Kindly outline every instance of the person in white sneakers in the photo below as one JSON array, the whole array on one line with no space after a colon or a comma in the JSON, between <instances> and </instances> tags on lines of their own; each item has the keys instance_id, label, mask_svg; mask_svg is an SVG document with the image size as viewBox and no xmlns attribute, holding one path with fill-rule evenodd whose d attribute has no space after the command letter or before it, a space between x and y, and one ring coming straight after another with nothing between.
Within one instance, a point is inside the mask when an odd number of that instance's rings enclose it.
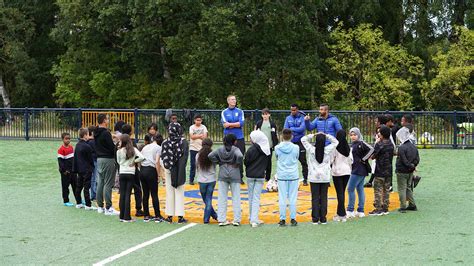
<instances>
[{"instance_id":1,"label":"person in white sneakers","mask_svg":"<svg viewBox=\"0 0 474 266\"><path fill-rule=\"evenodd\" d=\"M331 160L332 168L331 172L333 177L333 181L336 191L338 204L337 205L337 212L335 216L334 214L333 220L337 222L346 222L345 197L345 191L351 174L352 168L353 158L350 147L348 143L346 137L346 131L342 129L336 132L336 138L339 142L333 155Z\"/></svg>"},{"instance_id":2,"label":"person in white sneakers","mask_svg":"<svg viewBox=\"0 0 474 266\"><path fill-rule=\"evenodd\" d=\"M330 165L333 152L339 142L331 135L320 132L315 135L311 134L307 135L301 138L301 141L306 150L308 169L308 180L310 184L312 201L312 211L311 215L313 224L326 224L327 222L328 188L330 183L330 177L331 169ZM314 146L308 141L316 135L316 140ZM327 140L331 143L325 147L326 140Z\"/></svg>"},{"instance_id":3,"label":"person in white sneakers","mask_svg":"<svg viewBox=\"0 0 474 266\"><path fill-rule=\"evenodd\" d=\"M120 222L133 222L130 213L130 199L131 193L135 178L136 171L135 164L144 161L145 157L139 152L137 148L134 148L131 138L128 134L122 134L120 137L119 149L117 151L117 162L119 165L120 191L120 198L119 202L120 212Z\"/></svg>"},{"instance_id":4,"label":"person in white sneakers","mask_svg":"<svg viewBox=\"0 0 474 266\"><path fill-rule=\"evenodd\" d=\"M352 141L352 151L353 159L352 170L350 178L349 178L347 190L348 190L349 200L346 214L347 218L357 217L361 218L365 216L364 211L365 203L364 182L365 178L371 170L368 160L371 156L374 150L374 148L368 144L363 141L363 136L358 128L354 127L355 128L350 129L350 137ZM355 199L355 191L357 188L358 200L358 206L357 211L354 211Z\"/></svg>"}]
</instances>

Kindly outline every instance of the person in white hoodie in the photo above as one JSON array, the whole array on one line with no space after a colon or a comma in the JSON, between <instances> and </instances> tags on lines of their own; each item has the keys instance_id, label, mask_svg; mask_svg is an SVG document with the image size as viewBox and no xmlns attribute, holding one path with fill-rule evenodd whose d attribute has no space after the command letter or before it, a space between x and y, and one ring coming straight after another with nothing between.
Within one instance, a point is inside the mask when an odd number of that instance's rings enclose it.
<instances>
[{"instance_id":1,"label":"person in white hoodie","mask_svg":"<svg viewBox=\"0 0 474 266\"><path fill-rule=\"evenodd\" d=\"M120 221L123 222L133 222L133 221L130 215L130 198L132 189L134 182L136 171L135 164L144 161L145 157L134 147L130 137L128 134L122 134L120 137L119 149L117 151L117 162L119 165L120 198L119 202L120 214Z\"/></svg>"},{"instance_id":2,"label":"person in white hoodie","mask_svg":"<svg viewBox=\"0 0 474 266\"><path fill-rule=\"evenodd\" d=\"M314 145L309 142L315 135L311 134L302 137L301 141L307 152L308 176L308 180L310 184L312 199L312 220L313 224L327 224L327 209L328 189L330 181L331 167L330 165L333 152L339 142L331 135L320 132L316 134L316 141ZM326 140L329 140L330 144L325 147Z\"/></svg>"},{"instance_id":3,"label":"person in white hoodie","mask_svg":"<svg viewBox=\"0 0 474 266\"><path fill-rule=\"evenodd\" d=\"M346 138L346 134L345 130L341 129L336 134L336 138L339 143L336 148L333 154L331 161L332 166L331 173L333 177L333 181L336 191L338 203L337 208L337 212L335 216L334 214L333 220L339 222L339 221L346 222L345 197L345 191L351 174L352 168L353 158L350 147L348 143Z\"/></svg>"}]
</instances>

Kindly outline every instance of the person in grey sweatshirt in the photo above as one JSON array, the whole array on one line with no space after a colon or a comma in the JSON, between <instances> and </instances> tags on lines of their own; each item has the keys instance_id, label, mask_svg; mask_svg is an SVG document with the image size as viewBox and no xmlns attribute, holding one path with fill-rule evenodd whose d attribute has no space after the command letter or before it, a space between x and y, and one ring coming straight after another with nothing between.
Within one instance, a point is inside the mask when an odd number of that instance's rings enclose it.
<instances>
[{"instance_id":1,"label":"person in grey sweatshirt","mask_svg":"<svg viewBox=\"0 0 474 266\"><path fill-rule=\"evenodd\" d=\"M231 224L227 220L227 197L229 189L231 190L234 216L233 225L235 226L239 226L241 221L241 206L240 189L241 175L239 167L242 165L243 155L239 149L235 145L237 141L236 135L229 134L224 137L224 146L210 153L207 157L214 163L219 164L218 185L218 218L219 226L223 226Z\"/></svg>"}]
</instances>

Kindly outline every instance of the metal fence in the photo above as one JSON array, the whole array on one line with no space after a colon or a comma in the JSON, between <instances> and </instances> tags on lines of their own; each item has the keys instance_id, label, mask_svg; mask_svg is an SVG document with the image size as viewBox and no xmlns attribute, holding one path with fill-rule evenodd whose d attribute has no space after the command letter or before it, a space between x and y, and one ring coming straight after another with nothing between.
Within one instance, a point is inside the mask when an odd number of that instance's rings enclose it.
<instances>
[{"instance_id":1,"label":"metal fence","mask_svg":"<svg viewBox=\"0 0 474 266\"><path fill-rule=\"evenodd\" d=\"M62 132L69 132L74 139L78 137L77 131L81 127L90 125L85 124L84 114L94 112L106 112L110 115L133 112L132 120L136 141L143 140L148 127L152 123L157 123L159 133L165 136L168 123L165 119L166 109L108 109L54 108L0 108L0 139L60 139ZM421 112L377 111L330 111L333 115L337 116L345 130L354 127L359 127L369 142L375 133L377 116L381 114L390 114L394 116L395 120L399 121L404 114L410 114L414 119L414 127L420 147L447 148L474 148L473 126L474 122L474 112ZM216 142L221 142L223 137L223 128L220 122L221 110L173 109L173 113L178 114L178 121L187 128L193 123L193 116L198 113L202 115L204 123L208 129L210 138ZM259 110L244 110L245 118L244 134L245 140L249 142L249 135L257 121L261 119L261 114ZM285 119L289 114L289 110L273 110L271 114L271 118L281 130L284 124ZM314 117L318 115L318 111L303 111Z\"/></svg>"}]
</instances>

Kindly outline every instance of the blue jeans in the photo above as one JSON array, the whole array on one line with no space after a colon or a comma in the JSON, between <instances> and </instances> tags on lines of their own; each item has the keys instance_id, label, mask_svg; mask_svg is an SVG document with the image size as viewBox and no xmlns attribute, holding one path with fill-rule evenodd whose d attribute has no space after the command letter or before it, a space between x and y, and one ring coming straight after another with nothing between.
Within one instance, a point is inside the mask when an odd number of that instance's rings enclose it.
<instances>
[{"instance_id":1,"label":"blue jeans","mask_svg":"<svg viewBox=\"0 0 474 266\"><path fill-rule=\"evenodd\" d=\"M280 220L286 220L286 206L287 206L286 202L287 198L289 202L290 215L290 219L296 219L296 206L298 191L299 180L278 180L278 188L279 204Z\"/></svg>"},{"instance_id":2,"label":"blue jeans","mask_svg":"<svg viewBox=\"0 0 474 266\"><path fill-rule=\"evenodd\" d=\"M251 224L254 223L258 224L259 222L258 216L260 207L260 198L264 182L264 178L247 178L248 191L249 211L249 219Z\"/></svg>"},{"instance_id":3,"label":"blue jeans","mask_svg":"<svg viewBox=\"0 0 474 266\"><path fill-rule=\"evenodd\" d=\"M355 199L355 190L357 190L358 198L358 207L357 211L360 212L364 212L365 198L364 188L364 184L365 176L354 175L352 174L349 179L347 189L348 190L349 200L347 210L352 212L354 211Z\"/></svg>"},{"instance_id":4,"label":"blue jeans","mask_svg":"<svg viewBox=\"0 0 474 266\"><path fill-rule=\"evenodd\" d=\"M211 217L217 220L217 214L213 208L212 203L213 192L216 184L215 180L214 182L206 183L199 183L201 196L205 204L204 215L204 223L209 223L210 217Z\"/></svg>"},{"instance_id":5,"label":"blue jeans","mask_svg":"<svg viewBox=\"0 0 474 266\"><path fill-rule=\"evenodd\" d=\"M191 183L195 182L194 181L196 170L196 156L198 152L199 151L190 150L190 175L189 182Z\"/></svg>"},{"instance_id":6,"label":"blue jeans","mask_svg":"<svg viewBox=\"0 0 474 266\"><path fill-rule=\"evenodd\" d=\"M97 185L96 181L97 171L97 161L94 161L94 169L92 173L91 180L91 186L90 190L91 200L94 200L96 197L96 193Z\"/></svg>"}]
</instances>

